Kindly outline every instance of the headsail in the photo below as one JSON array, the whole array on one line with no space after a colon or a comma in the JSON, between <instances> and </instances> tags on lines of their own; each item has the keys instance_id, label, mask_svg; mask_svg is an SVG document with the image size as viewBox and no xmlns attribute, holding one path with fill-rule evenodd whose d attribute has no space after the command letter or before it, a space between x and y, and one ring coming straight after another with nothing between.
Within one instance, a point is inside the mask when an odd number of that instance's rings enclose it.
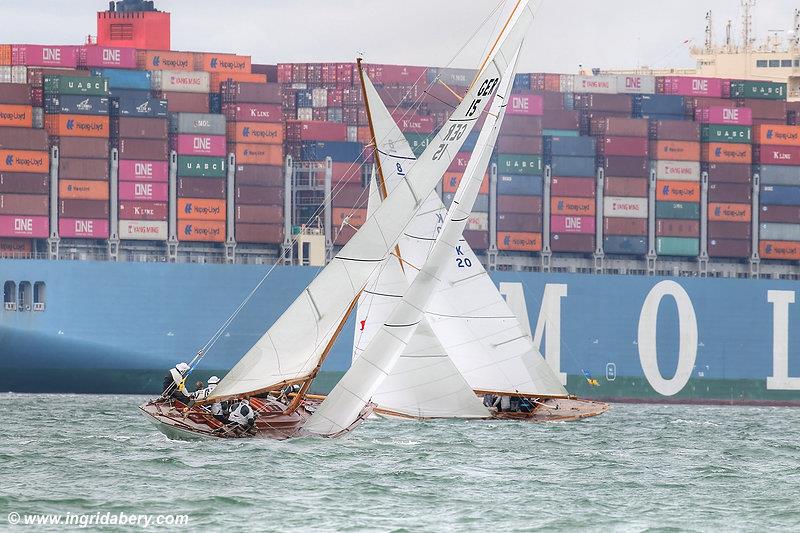
<instances>
[{"instance_id":1,"label":"headsail","mask_svg":"<svg viewBox=\"0 0 800 533\"><path fill-rule=\"evenodd\" d=\"M377 334L364 354L356 360L351 368L311 418L305 428L310 432L326 435L337 433L355 419L393 368L421 320L430 296L439 282L438 271L454 247L451 241L457 244L468 217L451 221L452 214L459 212L458 204L454 202L439 236L424 267L419 272L403 298L394 309L388 321ZM470 109L478 105L482 99L489 99L497 90L504 95L510 91L520 46L533 17L524 0L515 10L482 67L475 82L458 109L467 103ZM477 144L482 147L478 160L470 160L470 165L487 165L492 149L487 145L492 135L497 135L492 125L504 109L503 97L496 97ZM477 187L470 202L465 202L465 207L470 211L477 191ZM456 123L450 131L459 131ZM436 151L446 151L445 145ZM478 176L478 187L483 176Z\"/></svg>"},{"instance_id":2,"label":"headsail","mask_svg":"<svg viewBox=\"0 0 800 533\"><path fill-rule=\"evenodd\" d=\"M223 379L208 400L233 397L274 389L286 383L295 383L309 379L315 374L331 345L336 333L372 273L396 243L424 200L433 190L462 146L499 82L501 70L494 63L505 66L504 48L495 46L490 55L493 60L485 65L469 92L419 159L412 164L402 180L333 259ZM523 35L516 24L506 25L501 36L503 41L519 43ZM521 17L522 10L516 8L513 17L530 19L531 15Z\"/></svg>"}]
</instances>

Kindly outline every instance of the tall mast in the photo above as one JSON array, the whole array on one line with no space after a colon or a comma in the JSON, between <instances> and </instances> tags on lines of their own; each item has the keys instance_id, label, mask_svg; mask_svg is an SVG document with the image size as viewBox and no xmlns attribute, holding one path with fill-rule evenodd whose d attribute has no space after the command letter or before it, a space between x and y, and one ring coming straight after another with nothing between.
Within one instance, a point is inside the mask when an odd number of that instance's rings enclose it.
<instances>
[{"instance_id":1,"label":"tall mast","mask_svg":"<svg viewBox=\"0 0 800 533\"><path fill-rule=\"evenodd\" d=\"M712 11L708 10L706 14L705 42L705 52L711 53L714 45L713 38L713 18Z\"/></svg>"}]
</instances>

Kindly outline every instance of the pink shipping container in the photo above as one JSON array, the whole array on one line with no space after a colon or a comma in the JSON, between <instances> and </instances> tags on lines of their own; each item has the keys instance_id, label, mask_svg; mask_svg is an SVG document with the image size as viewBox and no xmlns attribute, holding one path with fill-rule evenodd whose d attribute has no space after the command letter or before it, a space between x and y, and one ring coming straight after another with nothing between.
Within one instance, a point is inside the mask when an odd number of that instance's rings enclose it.
<instances>
[{"instance_id":1,"label":"pink shipping container","mask_svg":"<svg viewBox=\"0 0 800 533\"><path fill-rule=\"evenodd\" d=\"M85 219L63 218L59 220L59 236L69 238L81 238L104 239L109 237L109 221L106 219Z\"/></svg>"},{"instance_id":2,"label":"pink shipping container","mask_svg":"<svg viewBox=\"0 0 800 533\"><path fill-rule=\"evenodd\" d=\"M134 48L129 48L98 46L85 46L80 51L80 63L86 67L136 69L137 67L137 50Z\"/></svg>"},{"instance_id":3,"label":"pink shipping container","mask_svg":"<svg viewBox=\"0 0 800 533\"><path fill-rule=\"evenodd\" d=\"M204 135L182 134L177 136L177 153L183 155L207 156L222 157L226 156L226 137L223 135Z\"/></svg>"},{"instance_id":4,"label":"pink shipping container","mask_svg":"<svg viewBox=\"0 0 800 533\"><path fill-rule=\"evenodd\" d=\"M22 65L36 67L45 67L76 68L78 65L79 53L79 47L62 45L46 46L38 45L18 44L12 46L12 65L18 66Z\"/></svg>"},{"instance_id":5,"label":"pink shipping container","mask_svg":"<svg viewBox=\"0 0 800 533\"><path fill-rule=\"evenodd\" d=\"M119 203L119 215L120 219L133 220L151 220L158 221L167 220L168 214L168 203L130 201L124 201Z\"/></svg>"},{"instance_id":6,"label":"pink shipping container","mask_svg":"<svg viewBox=\"0 0 800 533\"><path fill-rule=\"evenodd\" d=\"M591 234L595 233L595 217L589 216L573 216L553 215L551 218L551 232L560 233Z\"/></svg>"},{"instance_id":7,"label":"pink shipping container","mask_svg":"<svg viewBox=\"0 0 800 533\"><path fill-rule=\"evenodd\" d=\"M129 160L119 160L119 180L124 181L163 182L167 182L169 175L168 163L163 161Z\"/></svg>"},{"instance_id":8,"label":"pink shipping container","mask_svg":"<svg viewBox=\"0 0 800 533\"><path fill-rule=\"evenodd\" d=\"M596 194L596 187L595 178L571 177L553 177L551 181L551 195L556 196L577 197L594 198Z\"/></svg>"},{"instance_id":9,"label":"pink shipping container","mask_svg":"<svg viewBox=\"0 0 800 533\"><path fill-rule=\"evenodd\" d=\"M119 199L125 201L148 201L163 202L168 200L168 183L159 183L137 182L126 181L119 183Z\"/></svg>"},{"instance_id":10,"label":"pink shipping container","mask_svg":"<svg viewBox=\"0 0 800 533\"><path fill-rule=\"evenodd\" d=\"M539 116L544 114L544 100L542 96L536 95L514 95L512 94L506 111L508 115L532 115Z\"/></svg>"},{"instance_id":11,"label":"pink shipping container","mask_svg":"<svg viewBox=\"0 0 800 533\"><path fill-rule=\"evenodd\" d=\"M666 94L689 96L723 97L723 89L724 85L723 82L727 81L729 93L730 81L714 78L690 77L670 76L666 76L657 79L657 91Z\"/></svg>"},{"instance_id":12,"label":"pink shipping container","mask_svg":"<svg viewBox=\"0 0 800 533\"><path fill-rule=\"evenodd\" d=\"M647 137L603 137L598 140L597 147L598 153L605 155L616 156L647 156L648 153L649 141Z\"/></svg>"},{"instance_id":13,"label":"pink shipping container","mask_svg":"<svg viewBox=\"0 0 800 533\"><path fill-rule=\"evenodd\" d=\"M49 235L49 218L45 216L4 215L0 217L0 236L5 237L16 237L47 238Z\"/></svg>"},{"instance_id":14,"label":"pink shipping container","mask_svg":"<svg viewBox=\"0 0 800 533\"><path fill-rule=\"evenodd\" d=\"M283 119L282 109L280 105L270 104L255 104L244 103L240 104L224 104L223 111L229 121L258 122L281 122Z\"/></svg>"},{"instance_id":15,"label":"pink shipping container","mask_svg":"<svg viewBox=\"0 0 800 533\"><path fill-rule=\"evenodd\" d=\"M713 107L696 109L695 114L695 120L702 123L749 126L753 124L753 116L751 108L722 107L715 106Z\"/></svg>"}]
</instances>

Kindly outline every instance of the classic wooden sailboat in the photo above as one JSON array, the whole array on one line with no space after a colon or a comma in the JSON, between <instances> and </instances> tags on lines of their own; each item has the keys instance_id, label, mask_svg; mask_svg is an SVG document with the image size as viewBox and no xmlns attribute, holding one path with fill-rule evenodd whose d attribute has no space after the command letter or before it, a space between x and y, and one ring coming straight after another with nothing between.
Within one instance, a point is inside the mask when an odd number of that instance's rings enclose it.
<instances>
[{"instance_id":1,"label":"classic wooden sailboat","mask_svg":"<svg viewBox=\"0 0 800 533\"><path fill-rule=\"evenodd\" d=\"M417 324L395 365L372 397L376 413L385 416L407 418L501 418L541 421L572 420L599 415L609 407L605 404L571 397L537 351L459 231L458 240L435 275L441 278ZM353 352L354 361L365 351L415 277L420 265L425 262L441 229L446 211L435 191L427 198L390 256L369 282L358 303ZM404 168L414 161L414 154L359 63L359 68L369 121L375 147L378 182L371 185L368 213L396 186ZM462 186L480 187L500 127L511 84L502 83L462 180ZM477 398L484 394L514 400L515 409L502 410L486 405ZM460 187L455 201L462 213L447 220L463 221L472 209L465 201L469 194ZM514 80L512 67L503 80ZM516 359L516 368L510 375L511 361ZM518 382L507 379L509 375L517 377ZM527 382L518 378L526 375L530 378Z\"/></svg>"},{"instance_id":2,"label":"classic wooden sailboat","mask_svg":"<svg viewBox=\"0 0 800 533\"><path fill-rule=\"evenodd\" d=\"M368 397L362 401L361 386L373 383L372 376L364 376L359 362L367 363L368 358L360 357L333 392L340 395L335 402L330 397L320 404L308 396L308 390L366 284L398 242L407 227L448 168L507 72L508 63L520 46L532 16L525 0L521 0L516 6L486 58L466 96L421 156L409 164L398 184L374 210L358 231L222 380L208 398L191 407L172 400L157 399L140 407L164 434L182 437L245 437L288 438L312 434L333 437L348 433L373 410ZM253 406L257 414L253 431L231 433L226 423L222 429L211 421L217 421L200 405L221 401L235 401L246 398L254 399ZM299 385L299 390L290 402L284 403L270 397L288 386ZM354 383L359 391L341 396ZM337 420L334 428L326 423L329 419Z\"/></svg>"}]
</instances>

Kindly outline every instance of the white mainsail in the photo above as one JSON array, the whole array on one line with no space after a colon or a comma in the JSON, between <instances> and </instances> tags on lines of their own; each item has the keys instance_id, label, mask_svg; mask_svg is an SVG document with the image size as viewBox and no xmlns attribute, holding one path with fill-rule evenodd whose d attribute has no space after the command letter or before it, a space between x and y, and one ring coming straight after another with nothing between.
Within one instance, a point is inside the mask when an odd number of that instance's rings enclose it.
<instances>
[{"instance_id":1,"label":"white mainsail","mask_svg":"<svg viewBox=\"0 0 800 533\"><path fill-rule=\"evenodd\" d=\"M469 92L419 159L411 164L402 180L339 252L222 380L208 400L230 398L278 388L284 384L305 381L314 375L368 279L394 246L426 197L431 193L464 143L497 86L506 63L507 43L518 45L528 24L507 24L493 49ZM522 0L523 9L515 9L512 18L530 20L531 16L526 0Z\"/></svg>"},{"instance_id":2,"label":"white mainsail","mask_svg":"<svg viewBox=\"0 0 800 533\"><path fill-rule=\"evenodd\" d=\"M305 426L309 432L324 435L332 435L340 432L354 421L393 369L420 322L430 299L440 281L441 267L458 244L483 177L483 171L475 180L472 175L475 165L485 168L491 155L496 133L494 122L502 118L506 99L512 85L516 62L524 35L533 19L526 2L521 2L522 9L516 9L480 71L476 84L470 89L471 94L479 83L482 87L475 95L468 94L461 104L477 97L489 97L498 90L476 146L478 158L471 159L465 174L471 178L463 181L429 257L400 301L395 307L387 321L376 334L366 351L357 359ZM466 214L460 209L459 203L463 203ZM469 187L474 182L478 182L476 187Z\"/></svg>"}]
</instances>

